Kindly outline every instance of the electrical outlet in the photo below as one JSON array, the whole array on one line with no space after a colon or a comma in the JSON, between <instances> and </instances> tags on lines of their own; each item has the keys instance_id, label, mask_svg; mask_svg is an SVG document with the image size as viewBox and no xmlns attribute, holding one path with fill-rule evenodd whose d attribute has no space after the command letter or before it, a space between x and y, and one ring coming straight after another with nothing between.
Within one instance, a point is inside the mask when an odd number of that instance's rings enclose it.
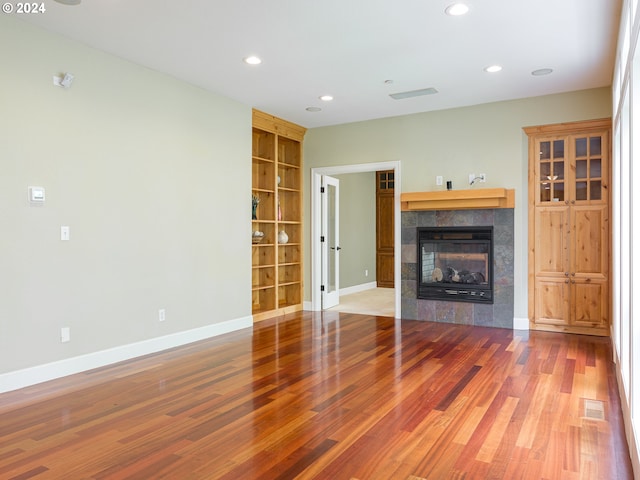
<instances>
[{"instance_id":1,"label":"electrical outlet","mask_svg":"<svg viewBox=\"0 0 640 480\"><path fill-rule=\"evenodd\" d=\"M474 181L476 177L477 176L473 173L470 173L468 177L469 179L469 184L472 185L473 185Z\"/></svg>"},{"instance_id":2,"label":"electrical outlet","mask_svg":"<svg viewBox=\"0 0 640 480\"><path fill-rule=\"evenodd\" d=\"M367 278L369 274L368 270L365 270L365 275Z\"/></svg>"},{"instance_id":3,"label":"electrical outlet","mask_svg":"<svg viewBox=\"0 0 640 480\"><path fill-rule=\"evenodd\" d=\"M443 184L443 176L436 176L436 185L438 186L442 186Z\"/></svg>"},{"instance_id":4,"label":"electrical outlet","mask_svg":"<svg viewBox=\"0 0 640 480\"><path fill-rule=\"evenodd\" d=\"M70 328L68 327L62 327L60 330L60 339L61 343L65 343L70 341Z\"/></svg>"},{"instance_id":5,"label":"electrical outlet","mask_svg":"<svg viewBox=\"0 0 640 480\"><path fill-rule=\"evenodd\" d=\"M161 322L165 321L165 309L159 309L158 314L158 321Z\"/></svg>"},{"instance_id":6,"label":"electrical outlet","mask_svg":"<svg viewBox=\"0 0 640 480\"><path fill-rule=\"evenodd\" d=\"M486 182L486 174L484 173L482 173L478 175L479 179L479 182L483 183Z\"/></svg>"}]
</instances>

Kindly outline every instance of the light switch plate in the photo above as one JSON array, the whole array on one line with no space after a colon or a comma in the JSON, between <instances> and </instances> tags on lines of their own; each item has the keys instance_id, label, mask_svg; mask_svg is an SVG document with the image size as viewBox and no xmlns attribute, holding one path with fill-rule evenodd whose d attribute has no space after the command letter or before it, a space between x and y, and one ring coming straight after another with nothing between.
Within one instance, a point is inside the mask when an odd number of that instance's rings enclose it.
<instances>
[{"instance_id":1,"label":"light switch plate","mask_svg":"<svg viewBox=\"0 0 640 480\"><path fill-rule=\"evenodd\" d=\"M60 339L61 343L65 343L70 341L70 328L68 327L62 327L60 331Z\"/></svg>"},{"instance_id":2,"label":"light switch plate","mask_svg":"<svg viewBox=\"0 0 640 480\"><path fill-rule=\"evenodd\" d=\"M62 241L66 241L70 240L70 227L68 226L61 226L60 235L61 235L61 239Z\"/></svg>"},{"instance_id":3,"label":"light switch plate","mask_svg":"<svg viewBox=\"0 0 640 480\"><path fill-rule=\"evenodd\" d=\"M29 201L33 203L44 203L45 199L45 190L43 187L35 186L31 186L28 188L29 192Z\"/></svg>"}]
</instances>

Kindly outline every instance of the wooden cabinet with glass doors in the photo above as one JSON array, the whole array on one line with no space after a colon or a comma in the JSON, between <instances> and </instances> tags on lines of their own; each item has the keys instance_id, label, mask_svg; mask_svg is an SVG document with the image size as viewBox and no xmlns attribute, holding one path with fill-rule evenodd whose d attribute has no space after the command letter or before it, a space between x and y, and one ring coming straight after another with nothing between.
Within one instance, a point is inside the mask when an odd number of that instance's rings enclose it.
<instances>
[{"instance_id":1,"label":"wooden cabinet with glass doors","mask_svg":"<svg viewBox=\"0 0 640 480\"><path fill-rule=\"evenodd\" d=\"M255 322L272 316L302 310L302 275L302 140L307 129L257 110L253 110L252 145L252 311Z\"/></svg>"},{"instance_id":2,"label":"wooden cabinet with glass doors","mask_svg":"<svg viewBox=\"0 0 640 480\"><path fill-rule=\"evenodd\" d=\"M529 316L531 329L609 336L610 300L609 276L610 266L609 190L610 140L611 123L609 119L524 128L529 137Z\"/></svg>"}]
</instances>

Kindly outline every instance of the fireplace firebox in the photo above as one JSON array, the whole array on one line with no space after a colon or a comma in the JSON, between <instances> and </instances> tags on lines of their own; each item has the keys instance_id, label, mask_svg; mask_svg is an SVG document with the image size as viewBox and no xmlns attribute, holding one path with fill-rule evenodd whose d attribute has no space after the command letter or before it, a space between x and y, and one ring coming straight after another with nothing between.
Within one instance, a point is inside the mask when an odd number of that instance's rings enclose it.
<instances>
[{"instance_id":1,"label":"fireplace firebox","mask_svg":"<svg viewBox=\"0 0 640 480\"><path fill-rule=\"evenodd\" d=\"M438 227L418 228L418 298L422 299L485 303L493 304L493 226L480 226L478 227Z\"/></svg>"}]
</instances>

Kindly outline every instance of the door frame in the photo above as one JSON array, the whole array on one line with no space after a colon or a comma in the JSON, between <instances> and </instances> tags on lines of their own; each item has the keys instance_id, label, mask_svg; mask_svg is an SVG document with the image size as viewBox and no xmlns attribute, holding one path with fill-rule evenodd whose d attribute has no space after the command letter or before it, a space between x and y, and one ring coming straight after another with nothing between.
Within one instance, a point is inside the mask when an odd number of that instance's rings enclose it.
<instances>
[{"instance_id":1,"label":"door frame","mask_svg":"<svg viewBox=\"0 0 640 480\"><path fill-rule=\"evenodd\" d=\"M360 173L375 172L379 170L393 170L395 179L394 204L394 264L395 318L401 318L401 214L400 210L401 180L400 161L389 161L384 162L312 168L311 173L311 311L321 311L321 246L320 238L321 226L321 202L320 191L322 175L338 175L350 173Z\"/></svg>"}]
</instances>

